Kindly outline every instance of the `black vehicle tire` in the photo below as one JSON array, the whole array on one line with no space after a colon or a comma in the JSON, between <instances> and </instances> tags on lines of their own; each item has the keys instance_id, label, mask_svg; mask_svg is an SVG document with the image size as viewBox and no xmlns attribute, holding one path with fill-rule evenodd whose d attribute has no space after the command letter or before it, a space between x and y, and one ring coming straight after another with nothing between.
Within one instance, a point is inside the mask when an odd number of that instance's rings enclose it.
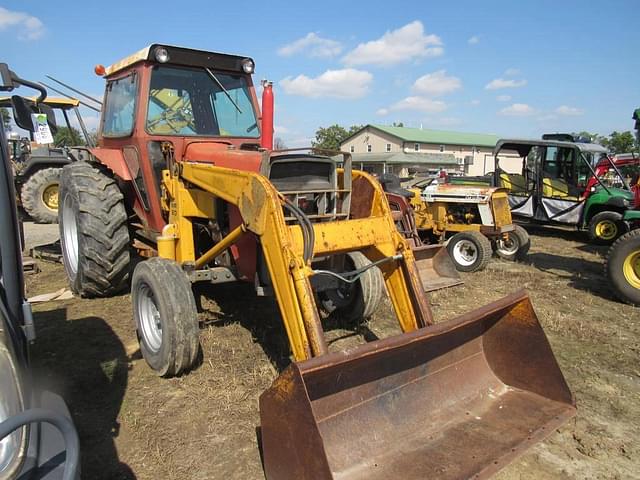
<instances>
[{"instance_id":1,"label":"black vehicle tire","mask_svg":"<svg viewBox=\"0 0 640 480\"><path fill-rule=\"evenodd\" d=\"M127 223L127 217L123 196L114 180L98 168L86 162L73 162L63 168L60 180L60 194L59 227L63 262L72 291L84 297L102 297L112 295L125 289L129 282L131 265L130 236Z\"/></svg>"},{"instance_id":2,"label":"black vehicle tire","mask_svg":"<svg viewBox=\"0 0 640 480\"><path fill-rule=\"evenodd\" d=\"M589 240L593 243L601 245L610 245L621 235L626 232L627 229L623 221L623 216L621 213L613 211L603 211L593 216L589 222L588 229Z\"/></svg>"},{"instance_id":3,"label":"black vehicle tire","mask_svg":"<svg viewBox=\"0 0 640 480\"><path fill-rule=\"evenodd\" d=\"M617 297L621 300L632 305L640 306L640 228L627 233L622 236L610 247L605 265L605 275Z\"/></svg>"},{"instance_id":4,"label":"black vehicle tire","mask_svg":"<svg viewBox=\"0 0 640 480\"><path fill-rule=\"evenodd\" d=\"M529 251L531 243L529 235L525 229L519 225L515 225L515 231L509 232L507 240L499 239L494 242L494 250L497 256L505 260L511 261L522 260Z\"/></svg>"},{"instance_id":5,"label":"black vehicle tire","mask_svg":"<svg viewBox=\"0 0 640 480\"><path fill-rule=\"evenodd\" d=\"M56 223L58 219L58 209L59 187L61 168L45 168L37 171L30 176L22 186L20 190L20 195L21 205L30 217L37 223Z\"/></svg>"},{"instance_id":6,"label":"black vehicle tire","mask_svg":"<svg viewBox=\"0 0 640 480\"><path fill-rule=\"evenodd\" d=\"M457 270L465 272L473 272L483 270L487 265L493 253L492 246L488 238L476 231L470 231L466 232L460 232L451 237L447 244L447 250Z\"/></svg>"},{"instance_id":7,"label":"black vehicle tire","mask_svg":"<svg viewBox=\"0 0 640 480\"><path fill-rule=\"evenodd\" d=\"M341 318L350 322L359 322L372 316L377 309L382 298L384 290L384 281L382 273L378 267L371 267L362 274L357 281L352 284L343 284L344 286L337 289L324 291L319 294L322 309L328 314L336 313ZM346 253L347 270L356 270L371 264L370 260L362 253L357 251Z\"/></svg>"},{"instance_id":8,"label":"black vehicle tire","mask_svg":"<svg viewBox=\"0 0 640 480\"><path fill-rule=\"evenodd\" d=\"M197 361L199 349L199 329L196 303L189 278L176 262L156 257L139 263L135 268L132 279L132 301L135 325L142 355L147 363L159 376L170 377L179 375L194 367Z\"/></svg>"}]
</instances>

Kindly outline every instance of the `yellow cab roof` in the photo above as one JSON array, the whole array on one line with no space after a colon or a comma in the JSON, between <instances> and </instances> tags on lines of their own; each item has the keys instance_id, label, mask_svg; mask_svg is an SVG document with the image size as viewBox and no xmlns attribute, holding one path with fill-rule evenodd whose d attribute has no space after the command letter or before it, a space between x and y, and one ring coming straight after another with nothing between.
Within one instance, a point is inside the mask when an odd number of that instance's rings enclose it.
<instances>
[{"instance_id":1,"label":"yellow cab roof","mask_svg":"<svg viewBox=\"0 0 640 480\"><path fill-rule=\"evenodd\" d=\"M56 108L66 110L79 106L80 104L79 100L75 99L62 98L56 97L48 97L42 102L52 108ZM0 107L11 107L11 97L0 96ZM24 97L28 100L35 103L37 97Z\"/></svg>"}]
</instances>

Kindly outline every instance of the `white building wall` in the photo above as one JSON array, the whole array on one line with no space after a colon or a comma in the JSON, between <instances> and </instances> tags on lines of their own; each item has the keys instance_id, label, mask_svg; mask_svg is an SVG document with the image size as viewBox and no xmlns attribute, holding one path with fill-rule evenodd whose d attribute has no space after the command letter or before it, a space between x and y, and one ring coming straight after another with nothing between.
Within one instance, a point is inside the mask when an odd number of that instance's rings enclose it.
<instances>
[{"instance_id":1,"label":"white building wall","mask_svg":"<svg viewBox=\"0 0 640 480\"><path fill-rule=\"evenodd\" d=\"M401 141L395 137L368 127L341 145L341 150L354 153L369 153L368 147L370 144L372 153L383 153L388 152L386 144L390 144L390 153L397 153L401 151ZM351 150L353 146L353 151Z\"/></svg>"},{"instance_id":2,"label":"white building wall","mask_svg":"<svg viewBox=\"0 0 640 480\"><path fill-rule=\"evenodd\" d=\"M407 153L444 153L453 154L458 161L458 167L450 166L448 170L456 169L461 173L472 176L481 176L495 170L495 160L492 155L493 147L478 147L470 145L460 145L429 143L418 143L417 151L415 142L403 142L396 137L387 134L378 130L367 127L342 145L341 150L356 153L386 153L388 144L392 154L403 151ZM520 173L522 167L520 158L516 155L504 154L500 156L502 168L510 173ZM464 161L468 157L472 158L470 163L465 166ZM402 174L406 175L408 171L404 168Z\"/></svg>"}]
</instances>

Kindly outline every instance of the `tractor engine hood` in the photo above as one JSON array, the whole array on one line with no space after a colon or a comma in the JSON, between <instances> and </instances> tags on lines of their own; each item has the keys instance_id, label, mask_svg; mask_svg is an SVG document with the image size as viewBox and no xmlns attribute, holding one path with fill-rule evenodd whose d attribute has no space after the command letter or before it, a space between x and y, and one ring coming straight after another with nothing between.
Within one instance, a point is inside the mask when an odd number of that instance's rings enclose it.
<instances>
[{"instance_id":1,"label":"tractor engine hood","mask_svg":"<svg viewBox=\"0 0 640 480\"><path fill-rule=\"evenodd\" d=\"M438 184L436 185L431 185L422 190L421 194L422 198L428 201L437 201L435 200L451 201L472 200L480 202L488 202L496 191L506 191L505 189L497 187L480 187L459 185L447 184Z\"/></svg>"},{"instance_id":2,"label":"tractor engine hood","mask_svg":"<svg viewBox=\"0 0 640 480\"><path fill-rule=\"evenodd\" d=\"M185 148L182 160L187 162L204 163L209 163L217 166L259 173L263 157L263 153L253 150L248 150L238 149L226 143L202 141L189 143Z\"/></svg>"}]
</instances>

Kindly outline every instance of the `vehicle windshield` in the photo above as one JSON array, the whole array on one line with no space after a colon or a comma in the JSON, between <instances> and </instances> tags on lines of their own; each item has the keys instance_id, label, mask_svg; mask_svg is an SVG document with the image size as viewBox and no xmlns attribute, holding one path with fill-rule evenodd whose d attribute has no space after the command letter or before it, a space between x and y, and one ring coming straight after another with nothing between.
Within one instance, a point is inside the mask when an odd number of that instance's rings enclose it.
<instances>
[{"instance_id":1,"label":"vehicle windshield","mask_svg":"<svg viewBox=\"0 0 640 480\"><path fill-rule=\"evenodd\" d=\"M154 67L152 73L146 123L148 133L158 135L203 136L241 137L258 138L260 134L246 76L242 75L217 72L205 69L182 68L160 65Z\"/></svg>"}]
</instances>

